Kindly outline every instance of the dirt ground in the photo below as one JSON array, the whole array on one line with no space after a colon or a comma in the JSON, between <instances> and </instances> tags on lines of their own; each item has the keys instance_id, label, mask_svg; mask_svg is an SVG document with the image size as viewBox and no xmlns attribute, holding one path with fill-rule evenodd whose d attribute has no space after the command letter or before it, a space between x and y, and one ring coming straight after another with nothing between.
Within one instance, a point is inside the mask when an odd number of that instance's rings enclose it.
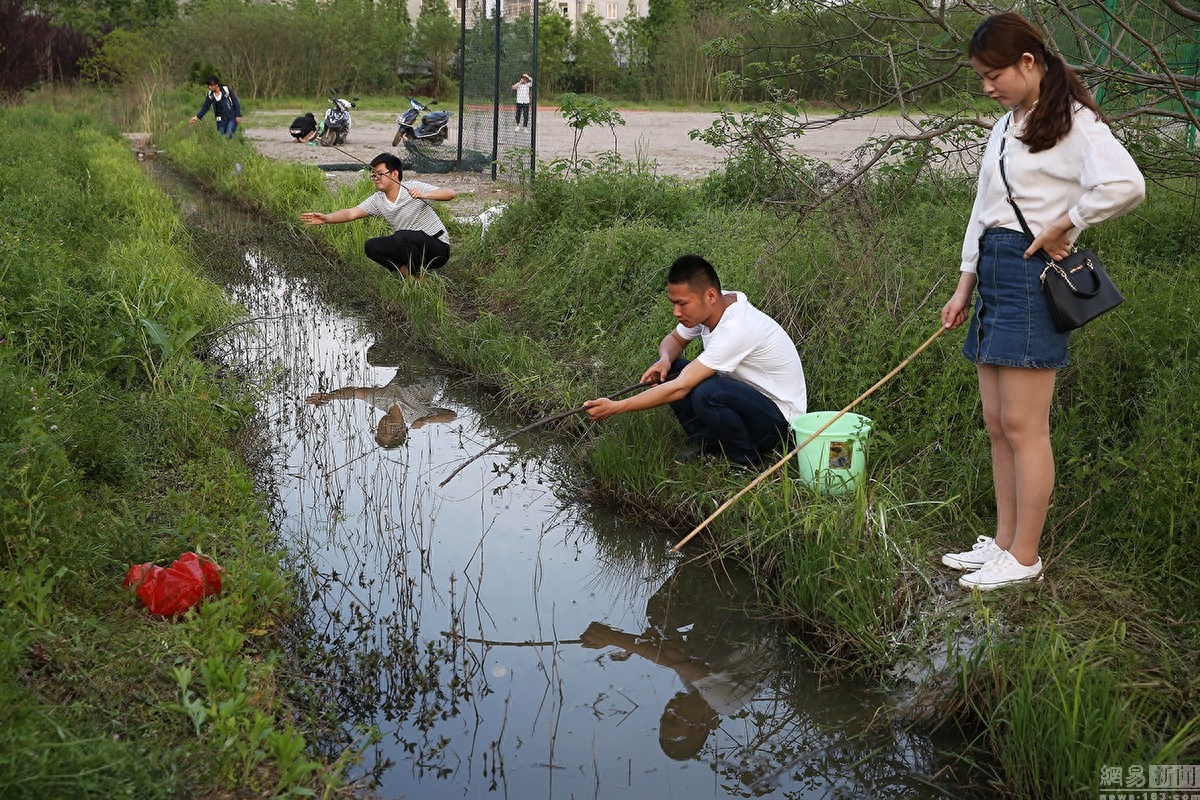
<instances>
[{"instance_id":1,"label":"dirt ground","mask_svg":"<svg viewBox=\"0 0 1200 800\"><path fill-rule=\"evenodd\" d=\"M585 130L579 146L579 156L592 158L615 147L623 159L656 163L659 175L674 175L687 180L700 179L722 164L724 152L689 136L689 131L706 128L718 117L713 113L619 110L627 124L615 128L615 139L606 127ZM404 156L404 150L390 147L395 130L394 113L353 111L353 125L348 142L337 147L311 147L293 141L286 129L302 109L250 113L239 130L265 156L310 164L352 164L358 161L367 162L380 153L390 151ZM897 117L870 117L840 122L830 127L811 129L795 142L798 152L836 164L846 159L854 149L870 138L900 131L905 123ZM412 169L405 175L456 190L454 213L459 216L473 216L491 206L502 203L514 193L514 187L503 180L492 181L490 167L483 172L460 172L423 175ZM537 116L537 154L540 162L570 157L575 133L550 106L542 106ZM328 182L357 180L357 173L350 171L326 172ZM517 145L528 147L528 133L515 133ZM453 121L447 148L452 147L457 137ZM501 119L508 123L507 111Z\"/></svg>"}]
</instances>

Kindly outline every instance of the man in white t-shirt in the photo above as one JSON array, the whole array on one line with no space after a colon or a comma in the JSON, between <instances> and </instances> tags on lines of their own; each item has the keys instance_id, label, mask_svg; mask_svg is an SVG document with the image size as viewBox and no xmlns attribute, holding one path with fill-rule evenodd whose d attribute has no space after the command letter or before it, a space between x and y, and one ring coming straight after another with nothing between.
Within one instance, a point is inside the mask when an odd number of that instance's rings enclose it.
<instances>
[{"instance_id":1,"label":"man in white t-shirt","mask_svg":"<svg viewBox=\"0 0 1200 800\"><path fill-rule=\"evenodd\" d=\"M381 153L370 164L371 176L377 191L357 206L329 213L313 212L301 213L301 221L311 225L349 222L369 216L384 218L394 230L393 235L370 238L364 243L364 251L367 256L388 269L397 271L405 277L419 276L423 269L435 269L444 265L450 256L450 240L444 226L429 201L450 200L457 196L453 190L418 181L403 182L402 163L393 153Z\"/></svg>"},{"instance_id":2,"label":"man in white t-shirt","mask_svg":"<svg viewBox=\"0 0 1200 800\"><path fill-rule=\"evenodd\" d=\"M668 275L668 296L679 324L659 344L659 359L642 375L642 382L659 384L632 397L617 402L604 397L586 402L583 407L595 421L617 414L670 404L687 435L698 449L680 458L705 453L723 453L730 461L753 468L766 463L768 455L787 440L790 420L806 412L807 392L801 360L789 336L777 322L750 304L742 292L723 292L716 272L710 263L698 255L684 255L672 263ZM689 343L697 337L703 341L703 352L691 362L681 356Z\"/></svg>"}]
</instances>

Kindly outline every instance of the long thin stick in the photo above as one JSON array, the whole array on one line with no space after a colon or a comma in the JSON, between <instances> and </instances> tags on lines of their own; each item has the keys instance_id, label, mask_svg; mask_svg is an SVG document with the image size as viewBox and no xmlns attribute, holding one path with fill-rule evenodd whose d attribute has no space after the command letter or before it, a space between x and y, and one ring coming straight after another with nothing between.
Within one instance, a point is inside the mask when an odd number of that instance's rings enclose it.
<instances>
[{"instance_id":1,"label":"long thin stick","mask_svg":"<svg viewBox=\"0 0 1200 800\"><path fill-rule=\"evenodd\" d=\"M674 546L671 551L678 552L682 547L735 502L787 463L802 449L842 416L854 408L898 373L948 328L939 325L938 330L933 334L919 347L886 375L825 423L773 465L763 472L748 485L724 503Z\"/></svg>"},{"instance_id":2,"label":"long thin stick","mask_svg":"<svg viewBox=\"0 0 1200 800\"><path fill-rule=\"evenodd\" d=\"M536 428L584 411L585 407L581 406L544 418L522 428L494 442L464 462L439 484L439 487L443 487L461 471L476 460L500 445L505 443L520 435ZM653 383L643 383L639 382L607 396L611 399L619 398L636 390L654 385Z\"/></svg>"}]
</instances>

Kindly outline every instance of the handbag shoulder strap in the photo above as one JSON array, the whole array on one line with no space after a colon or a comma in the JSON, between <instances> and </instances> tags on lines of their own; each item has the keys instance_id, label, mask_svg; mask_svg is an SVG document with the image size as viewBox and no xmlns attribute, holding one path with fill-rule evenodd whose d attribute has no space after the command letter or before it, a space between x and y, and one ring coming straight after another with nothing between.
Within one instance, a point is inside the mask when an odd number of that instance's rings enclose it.
<instances>
[{"instance_id":1,"label":"handbag shoulder strap","mask_svg":"<svg viewBox=\"0 0 1200 800\"><path fill-rule=\"evenodd\" d=\"M1024 232L1031 242L1035 239L1027 222L1012 195L1011 187L1005 169L1005 153L1008 130L1012 118L1011 112L1005 124L1005 129L1001 139L999 151L999 168L1006 192L1006 199L1013 209ZM1036 253L1046 264L1054 261L1044 249L1039 248Z\"/></svg>"}]
</instances>

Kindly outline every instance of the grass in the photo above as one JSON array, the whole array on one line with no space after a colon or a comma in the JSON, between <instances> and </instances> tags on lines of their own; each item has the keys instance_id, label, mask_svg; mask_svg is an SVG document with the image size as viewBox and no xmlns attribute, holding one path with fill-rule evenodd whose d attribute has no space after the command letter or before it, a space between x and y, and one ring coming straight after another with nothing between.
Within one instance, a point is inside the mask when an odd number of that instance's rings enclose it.
<instances>
[{"instance_id":1,"label":"grass","mask_svg":"<svg viewBox=\"0 0 1200 800\"><path fill-rule=\"evenodd\" d=\"M1097 788L1099 764L1194 763L1200 752L1197 652L1200 593L1190 566L1200 532L1198 335L1189 321L1200 298L1200 271L1188 245L1195 217L1195 186L1157 190L1135 214L1088 231L1087 244L1103 254L1128 301L1078 335L1051 414L1060 476L1044 542L1050 571L1044 584L974 598L963 594L937 565L938 552L960 548L994 524L987 449L973 373L958 353L959 338L947 334L856 411L873 419L867 492L830 499L798 487L789 473L765 483L716 521L697 544L744 560L773 595L775 608L827 668L882 679L899 662L928 674L937 716L983 732L973 759L997 764L995 792L1012 797L1074 797ZM485 386L495 387L516 416L534 417L629 384L641 374L672 319L663 297L663 267L681 252L702 252L718 265L726 285L742 290L791 332L805 360L812 410L839 409L902 360L932 333L955 280L962 225L973 191L971 179L887 171L801 220L769 212L779 200L804 202L804 187L782 179L750 155L699 185L649 177L635 165L609 162L572 181L544 175L483 235L448 219L457 246L444 283L399 284L361 256L365 225L306 232L338 253L358 295ZM580 492L686 531L745 483L741 475L670 462L682 440L667 411L654 411L572 429L587 444L574 479ZM199 137L184 147L164 131L171 160L213 187L290 225L308 204L345 205L366 190L357 186L330 200L302 168L261 162L248 148Z\"/></svg>"},{"instance_id":2,"label":"grass","mask_svg":"<svg viewBox=\"0 0 1200 800\"><path fill-rule=\"evenodd\" d=\"M292 598L258 494L236 446L252 400L222 383L202 359L204 336L236 315L216 285L196 276L178 214L131 157L127 143L89 113L54 110L50 102L0 112L0 120L23 145L0 160L0 455L0 742L0 795L7 797L222 797L248 791L283 797L337 790L337 770L311 759L274 686L274 661L268 632L291 612ZM150 561L166 564L187 549L207 554L225 568L223 593L174 622L151 618L120 585L129 565ZM81 95L76 109L94 102Z\"/></svg>"}]
</instances>

